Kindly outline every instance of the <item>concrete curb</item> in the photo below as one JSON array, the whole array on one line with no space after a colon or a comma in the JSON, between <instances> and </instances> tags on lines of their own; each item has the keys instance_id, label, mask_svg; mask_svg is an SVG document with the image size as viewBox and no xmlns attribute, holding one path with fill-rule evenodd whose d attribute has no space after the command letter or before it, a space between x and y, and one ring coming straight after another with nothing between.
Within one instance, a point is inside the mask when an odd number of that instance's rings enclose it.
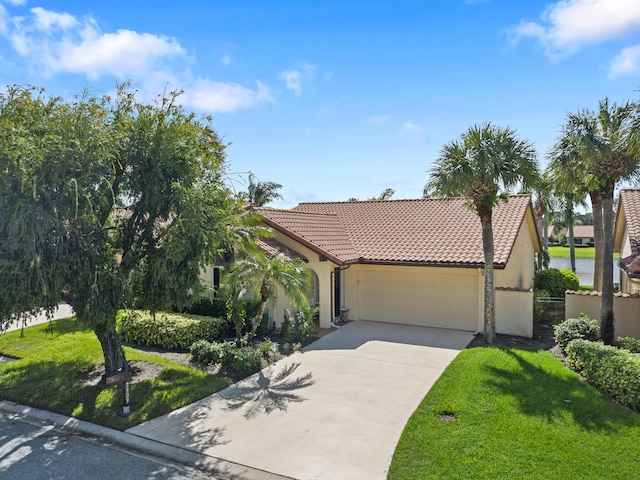
<instances>
[{"instance_id":1,"label":"concrete curb","mask_svg":"<svg viewBox=\"0 0 640 480\"><path fill-rule=\"evenodd\" d=\"M289 477L279 475L185 449L166 444L158 441L119 431L85 421L32 407L21 405L11 401L0 400L0 413L8 414L34 421L50 424L60 429L93 437L133 450L201 470L214 475L220 480L296 480Z\"/></svg>"}]
</instances>

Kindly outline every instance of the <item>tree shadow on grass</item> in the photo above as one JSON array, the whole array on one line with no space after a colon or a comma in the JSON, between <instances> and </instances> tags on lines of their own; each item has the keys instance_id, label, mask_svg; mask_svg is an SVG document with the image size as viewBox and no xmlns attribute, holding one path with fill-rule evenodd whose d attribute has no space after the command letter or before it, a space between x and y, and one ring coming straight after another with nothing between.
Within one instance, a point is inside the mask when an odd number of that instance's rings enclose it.
<instances>
[{"instance_id":1,"label":"tree shadow on grass","mask_svg":"<svg viewBox=\"0 0 640 480\"><path fill-rule=\"evenodd\" d=\"M518 362L519 369L502 368L494 365L485 365L484 368L491 373L490 385L511 396L517 401L521 412L527 415L543 418L550 422L563 415L569 415L574 422L586 430L616 431L620 426L628 426L634 414L622 407L613 403L594 388L581 380L577 374L563 368L556 371L550 371L528 360L526 352L516 349L502 349L508 356ZM638 425L640 425L640 419L636 418Z\"/></svg>"},{"instance_id":2,"label":"tree shadow on grass","mask_svg":"<svg viewBox=\"0 0 640 480\"><path fill-rule=\"evenodd\" d=\"M120 430L124 430L145 421L170 412L219 390L228 384L224 380L184 368L165 367L158 377L130 385L130 400L131 414L127 416L122 415L122 407L124 403L124 394L122 386L86 385L80 379L80 373L90 366L84 361L45 361L31 362L18 361L3 365L0 381L0 396L4 399L70 416Z\"/></svg>"},{"instance_id":3,"label":"tree shadow on grass","mask_svg":"<svg viewBox=\"0 0 640 480\"><path fill-rule=\"evenodd\" d=\"M277 372L268 369L258 372L257 376L251 377L245 381L238 384L222 393L228 401L227 408L231 410L239 409L246 406L244 417L251 420L260 410L267 414L275 410L286 411L290 403L299 403L305 400L296 391L314 384L311 372L299 377L292 378L300 363L291 363Z\"/></svg>"}]
</instances>

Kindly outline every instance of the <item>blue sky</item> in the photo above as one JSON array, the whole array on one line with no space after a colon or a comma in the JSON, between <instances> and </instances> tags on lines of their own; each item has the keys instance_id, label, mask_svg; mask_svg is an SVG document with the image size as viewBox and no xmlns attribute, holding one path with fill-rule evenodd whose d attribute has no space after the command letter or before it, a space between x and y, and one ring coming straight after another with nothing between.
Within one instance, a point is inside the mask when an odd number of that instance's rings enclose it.
<instances>
[{"instance_id":1,"label":"blue sky","mask_svg":"<svg viewBox=\"0 0 640 480\"><path fill-rule=\"evenodd\" d=\"M51 94L71 96L87 87L96 92L112 92L115 82L130 79L144 101L167 89L184 88L183 103L187 109L215 116L214 126L231 145L227 149L230 173L253 171L260 179L283 183L284 201L273 205L288 208L302 201L332 201L373 197L389 186L396 191L394 198L420 198L430 169L443 144L454 139L475 123L489 121L504 127L509 126L536 145L542 164L567 112L594 107L605 95L618 102L640 98L640 2L636 0L605 0L525 1L498 0L292 1L225 0L196 2L112 0L108 2L0 0L0 83L41 85Z\"/></svg>"}]
</instances>

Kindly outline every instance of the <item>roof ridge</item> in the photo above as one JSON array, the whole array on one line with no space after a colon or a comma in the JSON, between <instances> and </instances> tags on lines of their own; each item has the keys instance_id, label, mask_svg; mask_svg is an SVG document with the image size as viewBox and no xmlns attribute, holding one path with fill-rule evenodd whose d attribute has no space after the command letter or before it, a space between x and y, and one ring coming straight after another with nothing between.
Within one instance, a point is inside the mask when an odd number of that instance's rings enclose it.
<instances>
[{"instance_id":1,"label":"roof ridge","mask_svg":"<svg viewBox=\"0 0 640 480\"><path fill-rule=\"evenodd\" d=\"M309 205L321 205L352 204L375 203L388 203L411 202L436 201L451 200L468 200L469 197L461 196L456 196L454 197L437 197L419 198L397 199L386 199L388 200L373 199L348 201L330 201L308 202L301 202L296 206ZM508 198L523 197L530 197L532 194L521 193L523 194L508 194Z\"/></svg>"}]
</instances>

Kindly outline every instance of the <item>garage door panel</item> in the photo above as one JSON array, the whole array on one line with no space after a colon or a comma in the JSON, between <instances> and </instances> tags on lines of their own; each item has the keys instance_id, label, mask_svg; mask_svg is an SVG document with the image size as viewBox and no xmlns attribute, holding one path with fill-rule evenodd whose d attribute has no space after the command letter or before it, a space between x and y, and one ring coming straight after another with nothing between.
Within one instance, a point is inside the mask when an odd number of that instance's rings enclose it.
<instances>
[{"instance_id":1,"label":"garage door panel","mask_svg":"<svg viewBox=\"0 0 640 480\"><path fill-rule=\"evenodd\" d=\"M359 280L361 319L406 324L472 330L477 330L478 308L479 302L478 275L474 272L454 274L434 273L422 273L409 269L402 271L389 270L362 271Z\"/></svg>"}]
</instances>

